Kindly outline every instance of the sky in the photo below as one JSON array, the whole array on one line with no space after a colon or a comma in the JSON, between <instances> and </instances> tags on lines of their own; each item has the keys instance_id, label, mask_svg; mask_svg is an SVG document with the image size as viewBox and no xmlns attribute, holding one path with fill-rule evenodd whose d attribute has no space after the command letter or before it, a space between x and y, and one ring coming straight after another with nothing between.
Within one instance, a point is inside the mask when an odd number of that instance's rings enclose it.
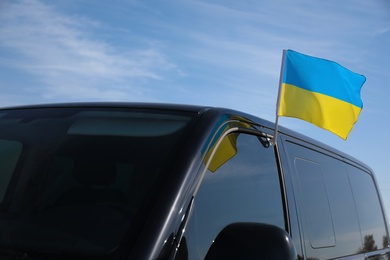
<instances>
[{"instance_id":1,"label":"sky","mask_svg":"<svg viewBox=\"0 0 390 260\"><path fill-rule=\"evenodd\" d=\"M0 107L44 103L92 101L156 102L203 105L233 108L274 122L282 54L283 49L290 49L309 55L334 61L368 78L361 91L363 109L358 120L346 141L329 132L297 119L283 117L279 119L279 124L290 128L345 152L364 162L374 170L389 218L390 214L390 166L389 107L390 88L388 78L390 74L390 0L294 0L239 0L116 0L69 0L65 1L39 0L0 0Z\"/></svg>"}]
</instances>

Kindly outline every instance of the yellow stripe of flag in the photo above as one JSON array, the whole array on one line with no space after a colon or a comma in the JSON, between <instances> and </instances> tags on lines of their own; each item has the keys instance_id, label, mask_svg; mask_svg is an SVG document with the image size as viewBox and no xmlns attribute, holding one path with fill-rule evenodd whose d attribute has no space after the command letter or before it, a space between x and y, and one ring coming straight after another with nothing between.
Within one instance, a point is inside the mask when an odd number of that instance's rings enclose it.
<instances>
[{"instance_id":1,"label":"yellow stripe of flag","mask_svg":"<svg viewBox=\"0 0 390 260\"><path fill-rule=\"evenodd\" d=\"M285 116L297 118L304 120L334 133L345 140L347 137L353 126L356 122L361 111L361 108L344 101L322 94L305 90L306 89L299 88L289 84L283 84L282 89L279 112L279 116Z\"/></svg>"}]
</instances>

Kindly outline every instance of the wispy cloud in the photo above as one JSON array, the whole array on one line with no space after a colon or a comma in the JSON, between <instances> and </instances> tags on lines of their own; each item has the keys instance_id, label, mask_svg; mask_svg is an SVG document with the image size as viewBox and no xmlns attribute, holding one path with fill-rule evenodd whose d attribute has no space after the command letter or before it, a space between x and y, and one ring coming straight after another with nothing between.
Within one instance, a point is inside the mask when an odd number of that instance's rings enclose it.
<instances>
[{"instance_id":1,"label":"wispy cloud","mask_svg":"<svg viewBox=\"0 0 390 260\"><path fill-rule=\"evenodd\" d=\"M0 59L0 66L26 72L44 86L40 91L40 97L56 101L69 100L154 100L212 104L224 106L240 103L240 108L254 109L256 101L266 106L275 102L282 50L289 48L312 55L335 60L348 67L352 64L360 66L363 55L359 48L370 37L364 37L373 31L366 28L374 27L368 19L353 19L361 11L374 9L361 3L349 9L334 0L327 2L298 0L291 4L278 0L267 2L226 1L222 3L198 0L167 1L163 4L149 1L120 1L122 5L99 4L100 12L66 13L51 2L40 0L19 0L1 5L3 10L0 14L0 51L8 50ZM84 1L80 3L70 2L82 10ZM239 96L246 101L234 102L234 98ZM386 33L386 27L378 27L381 33Z\"/></svg>"},{"instance_id":2,"label":"wispy cloud","mask_svg":"<svg viewBox=\"0 0 390 260\"><path fill-rule=\"evenodd\" d=\"M22 0L9 3L2 7L7 10L1 15L0 40L0 45L19 57L19 59L1 59L0 63L4 63L15 68L24 70L31 74L38 76L46 86L44 93L45 98L57 98L61 97L65 100L69 98L90 99L122 100L127 98L142 97L139 80L158 79L162 77L159 73L162 69L170 69L175 68L159 51L151 46L140 49L133 49L124 53L120 53L108 43L100 40L87 32L91 29L95 29L99 26L97 22L80 17L67 16L60 13L52 7L35 0Z\"/></svg>"}]
</instances>

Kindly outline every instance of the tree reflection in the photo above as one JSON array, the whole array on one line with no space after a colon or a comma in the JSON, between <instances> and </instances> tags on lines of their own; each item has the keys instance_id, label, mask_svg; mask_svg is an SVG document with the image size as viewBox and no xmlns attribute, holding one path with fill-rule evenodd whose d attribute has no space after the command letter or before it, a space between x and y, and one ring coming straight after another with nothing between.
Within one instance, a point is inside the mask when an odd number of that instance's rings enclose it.
<instances>
[{"instance_id":1,"label":"tree reflection","mask_svg":"<svg viewBox=\"0 0 390 260\"><path fill-rule=\"evenodd\" d=\"M383 248L387 248L389 247L389 243L388 236L384 235L382 239L382 242ZM389 260L390 260L390 255L386 255L386 259Z\"/></svg>"},{"instance_id":2,"label":"tree reflection","mask_svg":"<svg viewBox=\"0 0 390 260\"><path fill-rule=\"evenodd\" d=\"M359 248L358 253L364 253L374 251L378 249L375 243L375 239L374 241L373 235L365 235L364 237L363 246Z\"/></svg>"},{"instance_id":3,"label":"tree reflection","mask_svg":"<svg viewBox=\"0 0 390 260\"><path fill-rule=\"evenodd\" d=\"M388 248L389 247L389 243L388 238L386 235L384 235L382 241L383 248Z\"/></svg>"}]
</instances>

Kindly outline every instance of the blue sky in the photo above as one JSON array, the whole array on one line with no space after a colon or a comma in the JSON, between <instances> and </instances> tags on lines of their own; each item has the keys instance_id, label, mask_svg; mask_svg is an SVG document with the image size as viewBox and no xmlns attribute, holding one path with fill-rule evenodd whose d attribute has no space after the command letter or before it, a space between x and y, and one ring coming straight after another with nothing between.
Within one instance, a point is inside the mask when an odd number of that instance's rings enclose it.
<instances>
[{"instance_id":1,"label":"blue sky","mask_svg":"<svg viewBox=\"0 0 390 260\"><path fill-rule=\"evenodd\" d=\"M291 49L310 55L336 61L355 72L365 75L367 80L362 90L363 110L357 123L346 141L326 131L296 119L280 118L279 123L344 151L368 164L376 173L386 208L390 213L390 138L388 134L390 109L388 105L390 94L388 79L390 75L390 2L386 0L297 0L293 1L229 0L167 0L161 1L139 0L74 0L60 1L38 0L0 0L0 106L75 101L134 101L184 103L228 107L244 111L274 121L282 50Z\"/></svg>"}]
</instances>

